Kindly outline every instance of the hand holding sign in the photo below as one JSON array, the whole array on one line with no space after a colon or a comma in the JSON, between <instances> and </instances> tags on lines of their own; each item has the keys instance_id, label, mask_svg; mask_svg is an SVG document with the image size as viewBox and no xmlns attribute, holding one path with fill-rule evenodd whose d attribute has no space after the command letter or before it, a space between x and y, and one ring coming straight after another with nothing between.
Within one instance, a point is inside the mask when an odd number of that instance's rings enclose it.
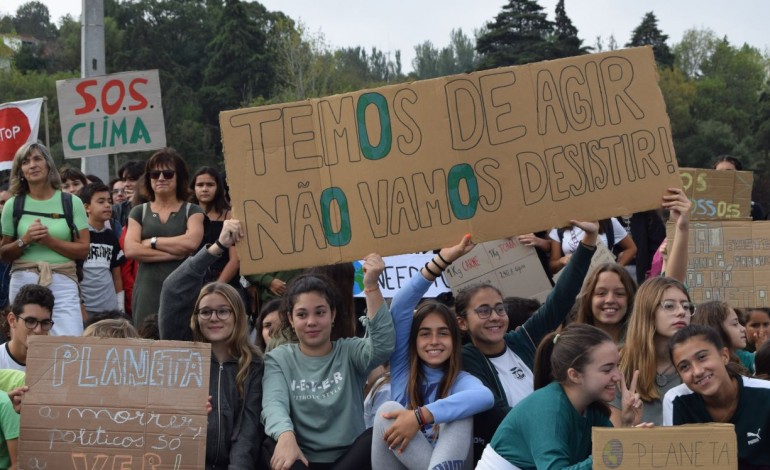
<instances>
[{"instance_id":1,"label":"hand holding sign","mask_svg":"<svg viewBox=\"0 0 770 470\"><path fill-rule=\"evenodd\" d=\"M621 422L624 427L634 426L639 425L642 417L643 404L638 392L636 392L639 374L639 370L635 370L633 375L630 386L626 386L625 376L621 374L620 390L621 392Z\"/></svg>"},{"instance_id":2,"label":"hand holding sign","mask_svg":"<svg viewBox=\"0 0 770 470\"><path fill-rule=\"evenodd\" d=\"M228 248L234 245L243 238L244 234L240 221L236 219L229 219L224 221L222 230L221 230L218 241L227 248Z\"/></svg>"},{"instance_id":3,"label":"hand holding sign","mask_svg":"<svg viewBox=\"0 0 770 470\"><path fill-rule=\"evenodd\" d=\"M662 208L670 210L671 214L670 220L676 223L677 227L680 229L686 229L689 223L690 215L692 207L692 203L681 188L669 188L668 190L671 194L663 196Z\"/></svg>"},{"instance_id":4,"label":"hand holding sign","mask_svg":"<svg viewBox=\"0 0 770 470\"><path fill-rule=\"evenodd\" d=\"M581 229L585 232L582 242L587 245L591 246L595 246L597 242L599 230L599 225L598 221L583 221L571 220L570 222Z\"/></svg>"}]
</instances>

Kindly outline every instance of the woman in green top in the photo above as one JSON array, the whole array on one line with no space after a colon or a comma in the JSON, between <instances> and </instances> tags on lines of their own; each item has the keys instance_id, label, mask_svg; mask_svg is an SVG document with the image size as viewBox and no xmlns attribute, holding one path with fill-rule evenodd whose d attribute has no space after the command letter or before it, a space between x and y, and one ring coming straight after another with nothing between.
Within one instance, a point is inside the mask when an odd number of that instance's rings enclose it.
<instances>
[{"instance_id":1,"label":"woman in green top","mask_svg":"<svg viewBox=\"0 0 770 470\"><path fill-rule=\"evenodd\" d=\"M633 378L630 387L626 388L624 379L618 368L619 358L617 347L610 336L593 326L572 323L559 334L553 333L546 336L540 344L536 353L534 377L535 391L513 408L498 428L491 442L485 449L476 470L551 469L592 469L591 444L591 430L592 426L611 427L607 402L615 397L616 385L620 382L623 393L624 411L633 418L641 407L641 401L635 392L637 373Z\"/></svg>"}]
</instances>

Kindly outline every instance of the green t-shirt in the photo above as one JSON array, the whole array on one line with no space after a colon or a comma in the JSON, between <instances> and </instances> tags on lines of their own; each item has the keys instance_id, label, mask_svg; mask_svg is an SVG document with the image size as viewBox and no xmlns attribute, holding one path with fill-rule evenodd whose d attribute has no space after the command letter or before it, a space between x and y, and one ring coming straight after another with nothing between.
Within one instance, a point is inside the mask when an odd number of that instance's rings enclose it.
<instances>
[{"instance_id":1,"label":"green t-shirt","mask_svg":"<svg viewBox=\"0 0 770 470\"><path fill-rule=\"evenodd\" d=\"M19 370L9 369L0 369L0 391L6 393L24 385L25 385L25 372Z\"/></svg>"},{"instance_id":2,"label":"green t-shirt","mask_svg":"<svg viewBox=\"0 0 770 470\"><path fill-rule=\"evenodd\" d=\"M20 419L18 414L14 411L12 403L7 394L0 392L0 468L9 468L11 463L10 457L6 441L16 439L18 439L19 435Z\"/></svg>"},{"instance_id":3,"label":"green t-shirt","mask_svg":"<svg viewBox=\"0 0 770 470\"><path fill-rule=\"evenodd\" d=\"M55 219L50 217L24 214L20 218L16 232L16 239L24 235L35 220L40 219L41 223L48 228L50 236L65 241L71 241L70 230L64 217ZM33 242L23 253L19 259L23 261L57 263L67 263L69 259L42 245ZM63 210L60 190L56 190L53 196L46 200L36 200L27 195L25 199L25 210L34 212L50 214L64 214ZM14 196L8 200L4 207L0 221L3 236L14 236L13 221ZM87 215L82 202L78 197L73 195L72 199L73 209L73 220L78 231L88 228Z\"/></svg>"}]
</instances>

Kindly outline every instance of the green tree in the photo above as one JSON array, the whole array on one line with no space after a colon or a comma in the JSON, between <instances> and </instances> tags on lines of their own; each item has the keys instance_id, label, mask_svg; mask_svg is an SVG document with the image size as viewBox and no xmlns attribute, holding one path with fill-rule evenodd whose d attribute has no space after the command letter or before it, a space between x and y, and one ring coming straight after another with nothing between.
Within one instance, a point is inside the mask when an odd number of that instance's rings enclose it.
<instances>
[{"instance_id":1,"label":"green tree","mask_svg":"<svg viewBox=\"0 0 770 470\"><path fill-rule=\"evenodd\" d=\"M15 34L14 22L13 21L14 17L10 15L4 15L0 17L0 34Z\"/></svg>"},{"instance_id":2,"label":"green tree","mask_svg":"<svg viewBox=\"0 0 770 470\"><path fill-rule=\"evenodd\" d=\"M658 21L653 12L647 12L639 25L633 30L631 39L625 47L652 46L656 61L660 66L671 67L674 63L674 56L666 42L669 37L661 31L658 26Z\"/></svg>"},{"instance_id":3,"label":"green tree","mask_svg":"<svg viewBox=\"0 0 770 470\"><path fill-rule=\"evenodd\" d=\"M47 63L43 55L43 49L41 45L29 43L23 43L20 49L13 57L14 67L23 73L38 71L45 71Z\"/></svg>"},{"instance_id":4,"label":"green tree","mask_svg":"<svg viewBox=\"0 0 770 470\"><path fill-rule=\"evenodd\" d=\"M691 29L684 32L681 42L674 46L673 51L675 58L675 66L685 74L689 78L696 79L702 76L701 68L712 56L719 41L714 32L709 29Z\"/></svg>"},{"instance_id":5,"label":"green tree","mask_svg":"<svg viewBox=\"0 0 770 470\"><path fill-rule=\"evenodd\" d=\"M486 29L477 39L476 49L480 56L478 69L482 70L496 67L529 63L554 58L554 52L552 44L546 39L552 34L553 28L541 6L534 0L509 0L496 17L494 21L487 23Z\"/></svg>"},{"instance_id":6,"label":"green tree","mask_svg":"<svg viewBox=\"0 0 770 470\"><path fill-rule=\"evenodd\" d=\"M43 3L36 1L30 1L18 7L13 23L16 31L19 35L29 35L41 40L46 40L55 38L57 33L56 28L50 21L50 13L48 7Z\"/></svg>"},{"instance_id":7,"label":"green tree","mask_svg":"<svg viewBox=\"0 0 770 470\"><path fill-rule=\"evenodd\" d=\"M578 31L567 14L565 9L564 0L559 0L555 9L555 16L553 34L553 40L555 52L555 57L569 57L584 54L588 52L591 48L582 46L583 41L578 36Z\"/></svg>"}]
</instances>

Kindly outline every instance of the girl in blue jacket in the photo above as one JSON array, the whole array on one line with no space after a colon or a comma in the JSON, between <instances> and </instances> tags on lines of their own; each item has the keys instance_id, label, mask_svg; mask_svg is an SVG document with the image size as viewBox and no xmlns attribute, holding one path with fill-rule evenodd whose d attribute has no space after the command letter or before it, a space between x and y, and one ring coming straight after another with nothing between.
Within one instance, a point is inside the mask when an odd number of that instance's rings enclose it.
<instances>
[{"instance_id":1,"label":"girl in blue jacket","mask_svg":"<svg viewBox=\"0 0 770 470\"><path fill-rule=\"evenodd\" d=\"M396 347L390 359L392 401L384 404L380 407L375 418L372 454L372 467L393 469L402 468L413 470L453 468L463 468L469 461L472 433L472 415L493 407L494 399L492 393L476 378L461 370L461 344L460 333L454 314L444 305L431 301L422 304L415 313L414 308L434 281L447 266L473 247L469 234L456 246L443 249L394 297L391 307L396 334Z\"/></svg>"}]
</instances>

